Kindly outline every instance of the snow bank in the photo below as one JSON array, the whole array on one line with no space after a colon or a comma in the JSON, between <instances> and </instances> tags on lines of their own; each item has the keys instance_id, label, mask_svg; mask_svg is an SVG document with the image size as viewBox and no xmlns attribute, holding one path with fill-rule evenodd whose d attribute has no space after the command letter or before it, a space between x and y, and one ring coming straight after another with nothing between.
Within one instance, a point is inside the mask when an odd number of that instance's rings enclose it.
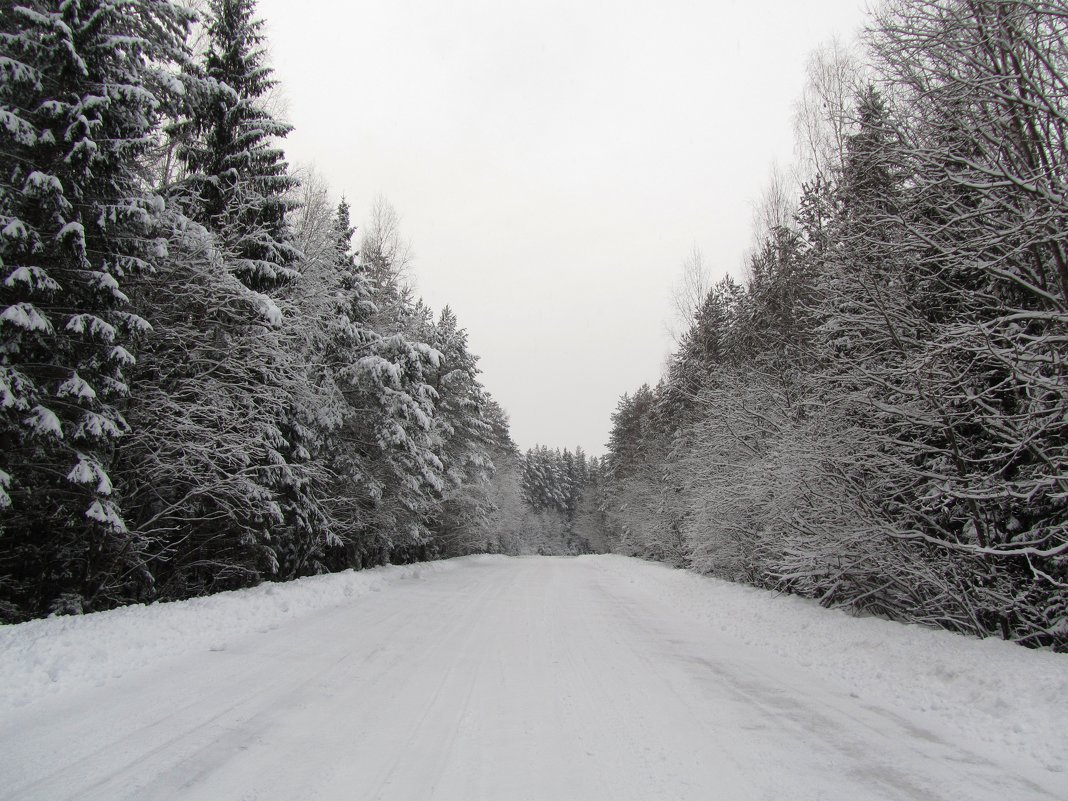
<instances>
[{"instance_id":1,"label":"snow bank","mask_svg":"<svg viewBox=\"0 0 1068 801\"><path fill-rule=\"evenodd\" d=\"M839 610L826 610L810 599L784 595L621 556L579 557L597 560L601 568L631 582L676 610L680 617L699 620L746 646L808 669L834 681L861 700L890 709L950 740L955 736L990 747L992 754L1013 755L1055 772L1063 772L1068 758L1068 655L1028 649L996 639L982 639L869 617L853 617Z\"/></svg>"},{"instance_id":2,"label":"snow bank","mask_svg":"<svg viewBox=\"0 0 1068 801\"><path fill-rule=\"evenodd\" d=\"M505 557L477 556L400 566L391 566L298 579L284 584L266 583L256 587L180 602L133 606L81 616L56 617L0 627L0 708L29 705L45 697L86 686L102 686L122 676L184 653L223 649L231 637L269 630L314 611L340 605L399 581L454 569L467 562L500 559Z\"/></svg>"},{"instance_id":3,"label":"snow bank","mask_svg":"<svg viewBox=\"0 0 1068 801\"><path fill-rule=\"evenodd\" d=\"M989 751L990 757L1027 761L1046 770L1062 773L1068 760L1068 656L1029 650L994 639L984 640L823 609L809 600L764 591L621 556L578 557L590 566L652 604L664 604L684 625L691 620L724 642L819 675L868 704L885 709L946 740ZM322 609L334 607L408 579L508 557L480 556L308 578L182 602L130 607L86 616L53 618L0 628L0 710L26 705L80 687L106 685L118 678L183 654L223 649L236 636L267 631Z\"/></svg>"}]
</instances>

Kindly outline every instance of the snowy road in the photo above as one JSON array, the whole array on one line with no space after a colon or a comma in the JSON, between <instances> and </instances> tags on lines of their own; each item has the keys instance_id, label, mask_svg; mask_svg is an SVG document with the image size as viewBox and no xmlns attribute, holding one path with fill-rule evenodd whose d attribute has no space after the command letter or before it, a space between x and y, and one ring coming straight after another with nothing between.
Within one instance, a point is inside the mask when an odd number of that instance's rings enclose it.
<instances>
[{"instance_id":1,"label":"snowy road","mask_svg":"<svg viewBox=\"0 0 1068 801\"><path fill-rule=\"evenodd\" d=\"M212 651L184 654L111 682L6 711L0 720L0 798L54 801L66 799L250 801L263 799L516 800L815 800L1024 801L1067 797L1046 772L1003 766L821 678L817 672L780 662L699 621L681 618L656 590L661 570L638 582L601 559L530 559L468 561L456 569L395 582L381 591L289 622L270 631L239 636Z\"/></svg>"}]
</instances>

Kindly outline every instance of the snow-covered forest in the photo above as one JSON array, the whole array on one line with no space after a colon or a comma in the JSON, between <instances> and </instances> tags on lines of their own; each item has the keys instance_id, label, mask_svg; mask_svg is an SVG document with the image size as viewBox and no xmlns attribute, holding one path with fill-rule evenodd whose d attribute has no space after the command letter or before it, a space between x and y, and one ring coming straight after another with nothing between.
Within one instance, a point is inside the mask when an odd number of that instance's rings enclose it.
<instances>
[{"instance_id":1,"label":"snow-covered forest","mask_svg":"<svg viewBox=\"0 0 1068 801\"><path fill-rule=\"evenodd\" d=\"M409 257L396 212L381 200L357 229L345 200L334 206L326 179L292 172L280 147L290 128L271 111L273 80L254 0L210 0L196 14L165 0L28 1L0 9L0 256L3 266L0 324L0 619L10 622L47 614L95 611L130 602L175 599L323 572L477 552L575 551L559 523L552 543L528 542L532 525L556 512L574 517L575 489L553 499L553 512L522 508L520 484L524 461L510 440L506 415L485 390L463 327L447 307L437 314L415 297L406 279Z\"/></svg>"},{"instance_id":2,"label":"snow-covered forest","mask_svg":"<svg viewBox=\"0 0 1068 801\"><path fill-rule=\"evenodd\" d=\"M409 283L410 255L397 212L383 199L360 220L326 176L289 168L263 29L253 0L207 0L195 12L170 0L20 0L0 10L0 621L101 610L129 603L179 599L318 573L476 553L563 554L615 551L901 620L1064 650L1068 634L1068 12L1055 0L887 0L872 17L863 44L817 50L796 116L797 162L762 198L745 276L706 284L696 259L680 303L686 323L663 379L621 397L605 457L539 446L521 454L510 438L507 415L481 383L475 347L451 309L429 309Z\"/></svg>"},{"instance_id":3,"label":"snow-covered forest","mask_svg":"<svg viewBox=\"0 0 1068 801\"><path fill-rule=\"evenodd\" d=\"M781 177L763 197L744 282L725 278L702 292L700 271L690 271L690 321L662 381L623 395L614 414L604 486L613 549L897 619L1064 649L1068 643L1068 14L1062 2L889 1L871 19L862 50L830 45L812 56L808 87L796 108L799 194Z\"/></svg>"}]
</instances>

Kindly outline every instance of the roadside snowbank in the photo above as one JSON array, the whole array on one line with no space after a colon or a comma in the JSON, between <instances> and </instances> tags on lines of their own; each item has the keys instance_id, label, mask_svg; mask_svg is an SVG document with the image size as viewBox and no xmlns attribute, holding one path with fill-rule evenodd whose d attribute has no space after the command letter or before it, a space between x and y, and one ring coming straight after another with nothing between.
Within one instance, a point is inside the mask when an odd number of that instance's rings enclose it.
<instances>
[{"instance_id":1,"label":"roadside snowbank","mask_svg":"<svg viewBox=\"0 0 1068 801\"><path fill-rule=\"evenodd\" d=\"M943 739L980 746L992 759L1025 761L1062 776L1068 764L1068 655L1034 651L993 639L984 640L823 609L812 601L718 580L622 556L589 556L578 558L609 579L608 588L621 581L650 603L664 605L682 622L693 621L723 640L725 646L754 652L760 659L795 665L835 683L864 703L887 710ZM184 602L129 607L80 617L59 617L0 628L0 712L84 687L100 686L182 654L223 650L234 637L275 629L283 624L387 588L403 593L403 580L508 559L500 556L477 556L399 567L395 566L302 579L285 584L271 584Z\"/></svg>"},{"instance_id":2,"label":"roadside snowbank","mask_svg":"<svg viewBox=\"0 0 1068 801\"><path fill-rule=\"evenodd\" d=\"M288 621L322 609L337 606L402 580L455 569L467 562L502 559L506 557L477 556L400 566L391 566L304 578L285 583L266 583L256 587L179 602L132 606L81 616L63 616L0 627L0 709L27 705L47 697L85 686L102 686L120 677L186 652L222 650L229 638L274 629Z\"/></svg>"},{"instance_id":3,"label":"roadside snowbank","mask_svg":"<svg viewBox=\"0 0 1068 801\"><path fill-rule=\"evenodd\" d=\"M579 557L597 561L598 567L638 586L677 611L681 617L698 620L753 649L803 667L835 681L863 701L887 707L947 738L955 736L990 747L992 755L1012 755L1058 773L1068 770L1068 655L1026 649L997 639L986 640L868 617L853 617L838 610L825 610L813 601L745 586L622 556Z\"/></svg>"}]
</instances>

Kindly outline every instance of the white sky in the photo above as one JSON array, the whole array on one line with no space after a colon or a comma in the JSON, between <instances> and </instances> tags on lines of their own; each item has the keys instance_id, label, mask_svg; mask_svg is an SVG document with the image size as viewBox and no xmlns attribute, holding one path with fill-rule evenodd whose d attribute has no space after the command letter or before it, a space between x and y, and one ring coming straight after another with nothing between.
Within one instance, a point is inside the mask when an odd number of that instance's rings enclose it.
<instances>
[{"instance_id":1,"label":"white sky","mask_svg":"<svg viewBox=\"0 0 1068 801\"><path fill-rule=\"evenodd\" d=\"M848 41L863 22L862 0L657 0L453 0L259 0L293 132L283 145L292 164L313 165L327 178L335 195L347 195L357 224L380 193L396 207L415 252L418 290L433 308L451 305L481 361L483 383L510 414L513 437L522 449L538 443L602 454L618 397L658 378L671 344L665 332L671 292L685 258L696 244L714 275L741 274L755 204L775 162L786 167L793 157L792 115L809 51L836 35Z\"/></svg>"}]
</instances>

